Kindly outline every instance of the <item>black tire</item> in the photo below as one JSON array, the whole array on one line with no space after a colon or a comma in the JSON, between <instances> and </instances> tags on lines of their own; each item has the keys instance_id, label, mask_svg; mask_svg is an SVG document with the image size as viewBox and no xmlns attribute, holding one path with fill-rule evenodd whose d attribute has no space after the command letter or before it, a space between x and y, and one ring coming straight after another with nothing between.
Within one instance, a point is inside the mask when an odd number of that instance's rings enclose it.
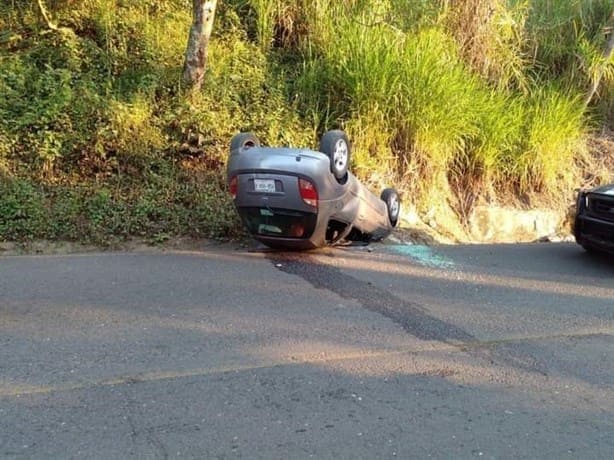
<instances>
[{"instance_id":1,"label":"black tire","mask_svg":"<svg viewBox=\"0 0 614 460\"><path fill-rule=\"evenodd\" d=\"M347 178L348 170L351 157L351 153L350 144L347 136L342 130L332 130L327 132L322 136L319 147L320 152L326 154L330 160L330 169L337 181L343 183Z\"/></svg>"},{"instance_id":2,"label":"black tire","mask_svg":"<svg viewBox=\"0 0 614 460\"><path fill-rule=\"evenodd\" d=\"M231 138L230 149L231 153L237 150L242 149L247 149L253 147L260 147L260 142L256 135L252 133L239 133Z\"/></svg>"},{"instance_id":3,"label":"black tire","mask_svg":"<svg viewBox=\"0 0 614 460\"><path fill-rule=\"evenodd\" d=\"M387 188L381 193L381 198L386 204L388 215L389 220L392 227L394 227L397 225L400 212L400 199L398 194L396 190L391 188Z\"/></svg>"}]
</instances>

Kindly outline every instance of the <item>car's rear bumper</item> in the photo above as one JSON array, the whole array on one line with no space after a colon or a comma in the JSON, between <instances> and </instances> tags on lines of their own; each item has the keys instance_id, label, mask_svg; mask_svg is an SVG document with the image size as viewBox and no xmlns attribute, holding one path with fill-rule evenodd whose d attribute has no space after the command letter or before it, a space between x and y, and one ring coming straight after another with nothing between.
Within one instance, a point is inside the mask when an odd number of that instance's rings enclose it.
<instances>
[{"instance_id":1,"label":"car's rear bumper","mask_svg":"<svg viewBox=\"0 0 614 460\"><path fill-rule=\"evenodd\" d=\"M259 235L253 235L256 240L272 248L283 250L296 251L315 249L324 246L325 242L318 244L312 239L287 238L277 237L270 237Z\"/></svg>"},{"instance_id":2,"label":"car's rear bumper","mask_svg":"<svg viewBox=\"0 0 614 460\"><path fill-rule=\"evenodd\" d=\"M237 207L238 214L251 235L260 242L272 247L284 249L311 249L325 244L325 233L323 229L322 215L315 210L308 212L292 209L287 209L257 206Z\"/></svg>"},{"instance_id":3,"label":"car's rear bumper","mask_svg":"<svg viewBox=\"0 0 614 460\"><path fill-rule=\"evenodd\" d=\"M307 203L300 195L298 181L301 176L289 173L253 171L248 173L237 174L238 192L234 203L241 219L251 235L257 240L271 247L283 249L296 250L310 249L325 245L326 218L330 213L330 202L319 202L317 207ZM258 191L255 186L257 181L267 181L272 184L270 191L262 192Z\"/></svg>"}]
</instances>

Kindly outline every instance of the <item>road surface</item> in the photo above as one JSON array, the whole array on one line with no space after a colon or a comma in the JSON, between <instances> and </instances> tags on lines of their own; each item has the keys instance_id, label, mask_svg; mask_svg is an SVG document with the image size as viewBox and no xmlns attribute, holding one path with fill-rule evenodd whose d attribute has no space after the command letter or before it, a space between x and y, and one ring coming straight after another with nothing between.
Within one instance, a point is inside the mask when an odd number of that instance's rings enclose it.
<instances>
[{"instance_id":1,"label":"road surface","mask_svg":"<svg viewBox=\"0 0 614 460\"><path fill-rule=\"evenodd\" d=\"M280 458L485 458L614 458L614 260L589 256L574 244L435 246L376 244L371 246L328 249L307 253L276 253L223 245L204 246L199 250L0 257L0 459L96 458L105 459L146 458Z\"/></svg>"}]
</instances>

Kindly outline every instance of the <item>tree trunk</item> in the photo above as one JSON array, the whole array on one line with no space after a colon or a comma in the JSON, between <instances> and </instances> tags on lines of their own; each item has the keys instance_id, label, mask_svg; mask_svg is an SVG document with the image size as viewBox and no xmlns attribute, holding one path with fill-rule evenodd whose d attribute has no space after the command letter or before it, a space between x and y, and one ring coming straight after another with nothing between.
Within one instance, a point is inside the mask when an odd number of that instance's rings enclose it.
<instances>
[{"instance_id":1,"label":"tree trunk","mask_svg":"<svg viewBox=\"0 0 614 460\"><path fill-rule=\"evenodd\" d=\"M183 71L183 81L191 88L195 91L201 90L207 63L207 58L208 46L213 24L217 2L217 0L193 0L193 22L190 30Z\"/></svg>"},{"instance_id":2,"label":"tree trunk","mask_svg":"<svg viewBox=\"0 0 614 460\"><path fill-rule=\"evenodd\" d=\"M53 30L57 30L57 26L52 22L48 13L45 5L43 1L44 0L38 0L37 4L38 2L39 11L41 14L49 29Z\"/></svg>"},{"instance_id":3,"label":"tree trunk","mask_svg":"<svg viewBox=\"0 0 614 460\"><path fill-rule=\"evenodd\" d=\"M613 11L608 22L605 27L605 34L609 33L609 37L602 55L602 60L594 78L592 80L591 86L584 101L586 106L590 103L597 91L604 73L606 66L610 65L609 62L614 52L614 11Z\"/></svg>"}]
</instances>

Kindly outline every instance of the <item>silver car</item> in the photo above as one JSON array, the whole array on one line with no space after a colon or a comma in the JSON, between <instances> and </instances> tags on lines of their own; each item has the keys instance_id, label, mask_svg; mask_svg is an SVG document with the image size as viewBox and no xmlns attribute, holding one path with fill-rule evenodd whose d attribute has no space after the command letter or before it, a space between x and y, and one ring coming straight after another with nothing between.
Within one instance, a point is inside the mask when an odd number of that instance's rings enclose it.
<instances>
[{"instance_id":1,"label":"silver car","mask_svg":"<svg viewBox=\"0 0 614 460\"><path fill-rule=\"evenodd\" d=\"M368 242L386 237L396 225L399 217L400 203L398 193L392 188L385 189L379 198L372 194L348 169L350 161L350 145L344 131L334 130L325 133L321 138L319 151L303 148L278 148L261 146L257 137L250 133L238 133L231 141L227 173L228 186L238 213L250 234L259 241L272 248L297 250L314 248L346 241Z\"/></svg>"}]
</instances>

